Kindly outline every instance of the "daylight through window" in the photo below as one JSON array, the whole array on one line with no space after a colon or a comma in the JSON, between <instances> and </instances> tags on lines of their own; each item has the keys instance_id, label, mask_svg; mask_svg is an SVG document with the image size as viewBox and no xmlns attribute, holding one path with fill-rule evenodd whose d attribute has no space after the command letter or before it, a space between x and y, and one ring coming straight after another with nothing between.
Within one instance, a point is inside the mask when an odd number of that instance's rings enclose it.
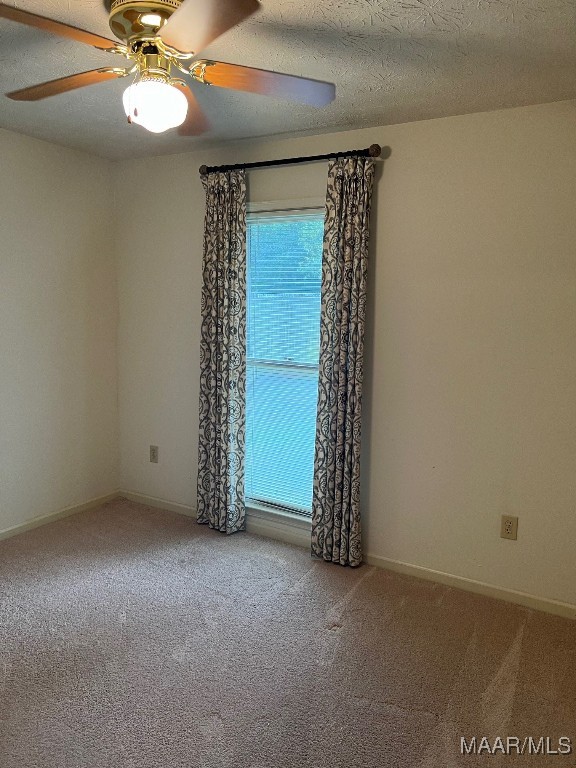
<instances>
[{"instance_id":1,"label":"daylight through window","mask_svg":"<svg viewBox=\"0 0 576 768\"><path fill-rule=\"evenodd\" d=\"M247 224L248 282L247 312L247 402L245 499L285 508L306 515L311 514L318 375L321 270L323 229L323 209L310 212L282 212L249 215Z\"/></svg>"}]
</instances>

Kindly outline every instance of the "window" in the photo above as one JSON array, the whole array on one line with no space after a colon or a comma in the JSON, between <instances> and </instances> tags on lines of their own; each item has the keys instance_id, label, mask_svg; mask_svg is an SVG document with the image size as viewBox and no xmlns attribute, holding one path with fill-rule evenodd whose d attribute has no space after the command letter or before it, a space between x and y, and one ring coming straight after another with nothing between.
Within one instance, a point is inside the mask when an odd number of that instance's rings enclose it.
<instances>
[{"instance_id":1,"label":"window","mask_svg":"<svg viewBox=\"0 0 576 768\"><path fill-rule=\"evenodd\" d=\"M324 218L323 210L250 214L247 221L247 401L245 499L283 508L304 515L311 515L319 350L321 266Z\"/></svg>"}]
</instances>

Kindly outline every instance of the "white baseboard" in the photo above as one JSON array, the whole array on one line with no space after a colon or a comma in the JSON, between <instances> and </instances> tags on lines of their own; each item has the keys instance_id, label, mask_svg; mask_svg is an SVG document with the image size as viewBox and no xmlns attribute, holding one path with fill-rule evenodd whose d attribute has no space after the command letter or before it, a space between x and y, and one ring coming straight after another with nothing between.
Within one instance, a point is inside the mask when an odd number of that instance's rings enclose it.
<instances>
[{"instance_id":1,"label":"white baseboard","mask_svg":"<svg viewBox=\"0 0 576 768\"><path fill-rule=\"evenodd\" d=\"M52 522L61 518L67 517L99 506L118 497L118 490L114 492L95 498L79 504L69 506L59 510L36 517L24 522L8 528L0 530L0 540L6 539L32 529Z\"/></svg>"},{"instance_id":2,"label":"white baseboard","mask_svg":"<svg viewBox=\"0 0 576 768\"><path fill-rule=\"evenodd\" d=\"M364 557L364 561L372 565L407 575L436 582L441 584L497 599L571 619L576 619L576 605L571 604L508 589L467 578L375 555L368 554Z\"/></svg>"},{"instance_id":3,"label":"white baseboard","mask_svg":"<svg viewBox=\"0 0 576 768\"><path fill-rule=\"evenodd\" d=\"M537 596L493 585L467 578L375 555L368 554L363 558L366 563L389 570L497 599L571 619L576 619L576 605ZM115 498L124 497L135 502L195 518L197 513L194 507L131 491L121 490L41 516L4 530L0 531L0 540L4 539L64 517L97 507ZM310 523L306 520L287 516L272 514L262 510L248 509L247 516L247 531L291 544L308 548L310 544Z\"/></svg>"},{"instance_id":4,"label":"white baseboard","mask_svg":"<svg viewBox=\"0 0 576 768\"><path fill-rule=\"evenodd\" d=\"M295 519L291 516L271 513L258 509L247 508L247 514L246 529L248 533L260 535L287 543L305 547L310 547L310 523L306 520ZM132 501L195 518L197 510L192 506L174 502L132 491L122 490L119 495Z\"/></svg>"},{"instance_id":5,"label":"white baseboard","mask_svg":"<svg viewBox=\"0 0 576 768\"><path fill-rule=\"evenodd\" d=\"M134 502L173 512L191 517L196 517L196 508L186 505L131 491L121 490L118 495Z\"/></svg>"}]
</instances>

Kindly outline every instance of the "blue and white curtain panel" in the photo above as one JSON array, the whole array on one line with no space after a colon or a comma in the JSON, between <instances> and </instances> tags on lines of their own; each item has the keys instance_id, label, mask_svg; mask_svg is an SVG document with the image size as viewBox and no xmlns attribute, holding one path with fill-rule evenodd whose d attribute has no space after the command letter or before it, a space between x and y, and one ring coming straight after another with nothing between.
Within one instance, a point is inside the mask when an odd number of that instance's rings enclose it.
<instances>
[{"instance_id":1,"label":"blue and white curtain panel","mask_svg":"<svg viewBox=\"0 0 576 768\"><path fill-rule=\"evenodd\" d=\"M360 506L360 462L363 350L368 262L369 222L374 173L374 160L366 157L348 157L334 160L329 163L323 247L319 381L315 447L312 519L312 555L342 565L358 566L362 561Z\"/></svg>"},{"instance_id":2,"label":"blue and white curtain panel","mask_svg":"<svg viewBox=\"0 0 576 768\"><path fill-rule=\"evenodd\" d=\"M215 172L202 177L206 195L203 265L200 377L199 429L199 456L197 498L197 518L199 523L228 534L245 529L244 476L246 374L246 181L243 169L224 172Z\"/></svg>"}]
</instances>

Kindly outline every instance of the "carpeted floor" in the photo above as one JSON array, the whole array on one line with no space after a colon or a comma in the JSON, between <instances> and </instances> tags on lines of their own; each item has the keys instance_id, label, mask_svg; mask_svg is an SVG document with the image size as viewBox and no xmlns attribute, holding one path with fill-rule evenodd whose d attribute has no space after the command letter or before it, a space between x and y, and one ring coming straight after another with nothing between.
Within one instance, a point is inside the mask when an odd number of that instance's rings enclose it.
<instances>
[{"instance_id":1,"label":"carpeted floor","mask_svg":"<svg viewBox=\"0 0 576 768\"><path fill-rule=\"evenodd\" d=\"M367 566L352 570L312 560L305 550L246 534L224 537L184 517L121 500L0 542L0 697L0 768L453 768L463 766L576 766L576 756L520 756L460 755L460 738L510 736L550 737L552 749L560 736L571 737L576 749L576 623Z\"/></svg>"}]
</instances>

